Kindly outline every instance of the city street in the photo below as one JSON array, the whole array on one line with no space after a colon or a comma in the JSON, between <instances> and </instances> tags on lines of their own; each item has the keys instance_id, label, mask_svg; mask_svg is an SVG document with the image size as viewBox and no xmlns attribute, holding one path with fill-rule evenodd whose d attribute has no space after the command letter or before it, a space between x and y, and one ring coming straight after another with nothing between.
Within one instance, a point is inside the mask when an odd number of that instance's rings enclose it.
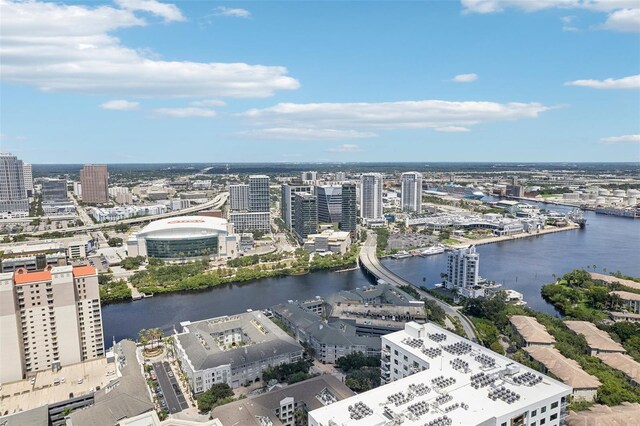
<instances>
[{"instance_id":1,"label":"city street","mask_svg":"<svg viewBox=\"0 0 640 426\"><path fill-rule=\"evenodd\" d=\"M156 372L157 379L160 386L168 407L168 413L173 414L179 412L190 407L189 406L184 395L180 390L177 379L173 374L169 364L166 362L157 362L153 364L154 371ZM171 371L172 377L168 376Z\"/></svg>"}]
</instances>

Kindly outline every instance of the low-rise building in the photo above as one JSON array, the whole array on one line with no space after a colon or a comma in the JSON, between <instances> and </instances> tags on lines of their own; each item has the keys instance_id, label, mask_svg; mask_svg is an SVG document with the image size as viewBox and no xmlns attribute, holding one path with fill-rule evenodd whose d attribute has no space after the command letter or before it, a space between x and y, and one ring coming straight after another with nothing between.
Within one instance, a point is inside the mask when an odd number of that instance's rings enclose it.
<instances>
[{"instance_id":1,"label":"low-rise building","mask_svg":"<svg viewBox=\"0 0 640 426\"><path fill-rule=\"evenodd\" d=\"M625 308L628 312L636 314L640 314L640 294L628 292L629 291L612 291L610 294L614 295L619 297L623 303Z\"/></svg>"},{"instance_id":2,"label":"low-rise building","mask_svg":"<svg viewBox=\"0 0 640 426\"><path fill-rule=\"evenodd\" d=\"M601 382L595 377L585 372L576 361L565 357L556 349L550 346L531 346L524 349L531 358L543 365L545 369L573 388L573 394L574 398L589 401L593 401L597 395L597 389L601 386Z\"/></svg>"},{"instance_id":3,"label":"low-rise building","mask_svg":"<svg viewBox=\"0 0 640 426\"><path fill-rule=\"evenodd\" d=\"M444 425L471 425L496 426L541 424L548 426L560 425L566 412L567 396L571 394L570 387L431 323L422 325L411 322L406 324L405 329L382 337L382 372L390 371L386 378L387 384L309 413L309 426L345 425L368 425L401 424L405 426Z\"/></svg>"},{"instance_id":4,"label":"low-rise building","mask_svg":"<svg viewBox=\"0 0 640 426\"><path fill-rule=\"evenodd\" d=\"M524 342L523 347L540 346L545 346L552 347L555 343L555 338L549 334L544 326L538 322L535 317L520 315L514 315L510 317L510 321L516 332Z\"/></svg>"},{"instance_id":5,"label":"low-rise building","mask_svg":"<svg viewBox=\"0 0 640 426\"><path fill-rule=\"evenodd\" d=\"M175 344L177 355L181 362L181 366L189 381L194 394L199 394L207 390L215 383L226 383L233 388L260 380L265 369L282 364L296 362L302 359L304 349L297 342L261 313L253 311L236 315L219 317L201 321L181 323L183 331L175 335Z\"/></svg>"},{"instance_id":6,"label":"low-rise building","mask_svg":"<svg viewBox=\"0 0 640 426\"><path fill-rule=\"evenodd\" d=\"M626 351L622 345L611 338L607 332L599 329L592 323L585 321L565 321L566 326L576 333L584 336L587 342L590 351L590 355L594 356L600 353L613 353L615 352L626 353Z\"/></svg>"},{"instance_id":7,"label":"low-rise building","mask_svg":"<svg viewBox=\"0 0 640 426\"><path fill-rule=\"evenodd\" d=\"M326 374L285 387L287 388L273 390L264 394L254 396L217 407L211 411L210 417L216 419L224 426L238 425L249 426L258 426L273 425L292 426L296 425L296 411L301 418L306 419L308 412L334 403L354 395L352 391L333 375Z\"/></svg>"},{"instance_id":8,"label":"low-rise building","mask_svg":"<svg viewBox=\"0 0 640 426\"><path fill-rule=\"evenodd\" d=\"M318 234L312 234L308 235L304 242L304 249L310 252L328 252L344 254L348 251L351 246L351 240L350 233L345 231L340 231L326 230Z\"/></svg>"},{"instance_id":9,"label":"low-rise building","mask_svg":"<svg viewBox=\"0 0 640 426\"><path fill-rule=\"evenodd\" d=\"M614 406L596 405L592 406L585 410L577 412L571 411L566 420L567 426L590 426L594 425L603 426L613 426L621 425L636 426L640 424L640 403L635 403L624 402L620 405Z\"/></svg>"},{"instance_id":10,"label":"low-rise building","mask_svg":"<svg viewBox=\"0 0 640 426\"><path fill-rule=\"evenodd\" d=\"M167 212L167 206L162 204L156 204L158 205L142 206L124 206L109 208L97 208L95 207L91 209L91 214L95 221L100 223L103 222L112 222L142 216L163 214Z\"/></svg>"},{"instance_id":11,"label":"low-rise building","mask_svg":"<svg viewBox=\"0 0 640 426\"><path fill-rule=\"evenodd\" d=\"M257 230L265 232L269 232L271 230L270 223L270 212L231 212L229 215L229 222L233 223L235 232L238 233L248 231L253 231Z\"/></svg>"},{"instance_id":12,"label":"low-rise building","mask_svg":"<svg viewBox=\"0 0 640 426\"><path fill-rule=\"evenodd\" d=\"M640 386L640 364L628 355L618 352L613 353L598 353L596 356L609 366L624 373L636 386Z\"/></svg>"}]
</instances>

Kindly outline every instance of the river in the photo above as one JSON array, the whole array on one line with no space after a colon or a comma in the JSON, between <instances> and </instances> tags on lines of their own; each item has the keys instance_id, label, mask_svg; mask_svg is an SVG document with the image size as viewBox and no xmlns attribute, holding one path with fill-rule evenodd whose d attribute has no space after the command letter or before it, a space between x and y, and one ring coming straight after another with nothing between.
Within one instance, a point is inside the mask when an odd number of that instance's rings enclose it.
<instances>
[{"instance_id":1,"label":"river","mask_svg":"<svg viewBox=\"0 0 640 426\"><path fill-rule=\"evenodd\" d=\"M619 270L628 275L640 276L640 220L607 216L585 211L587 226L585 230L574 230L517 240L479 246L480 260L480 274L485 278L497 281L505 287L522 292L530 308L555 314L555 310L540 297L541 285L554 281L552 274L561 275L575 268L595 267L598 272ZM182 321L198 320L241 312L247 309L261 309L290 300L302 300L370 284L359 270L344 272L320 272L304 275L260 280L252 283L222 286L196 293L181 293L158 296L138 301L104 306L102 310L105 341L107 347L111 346L111 339L136 338L139 329L159 327L168 333ZM446 268L446 253L425 258L385 259L381 262L395 273L418 285L432 286L441 280L440 275ZM555 210L565 210L559 206L549 206Z\"/></svg>"}]
</instances>

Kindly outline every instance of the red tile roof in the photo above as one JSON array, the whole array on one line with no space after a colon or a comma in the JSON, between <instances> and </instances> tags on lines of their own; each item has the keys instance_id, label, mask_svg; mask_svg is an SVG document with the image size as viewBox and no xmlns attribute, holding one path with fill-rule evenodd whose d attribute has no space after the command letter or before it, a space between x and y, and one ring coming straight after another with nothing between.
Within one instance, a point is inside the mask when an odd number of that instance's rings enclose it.
<instances>
[{"instance_id":1,"label":"red tile roof","mask_svg":"<svg viewBox=\"0 0 640 426\"><path fill-rule=\"evenodd\" d=\"M19 271L14 274L14 280L15 284L20 284L33 283L45 281L51 281L51 275L50 271L44 270L46 271L28 272L23 271L21 272Z\"/></svg>"},{"instance_id":2,"label":"red tile roof","mask_svg":"<svg viewBox=\"0 0 640 426\"><path fill-rule=\"evenodd\" d=\"M76 277L94 275L96 274L96 270L97 269L92 266L86 265L88 266L78 266L73 268L73 276Z\"/></svg>"}]
</instances>

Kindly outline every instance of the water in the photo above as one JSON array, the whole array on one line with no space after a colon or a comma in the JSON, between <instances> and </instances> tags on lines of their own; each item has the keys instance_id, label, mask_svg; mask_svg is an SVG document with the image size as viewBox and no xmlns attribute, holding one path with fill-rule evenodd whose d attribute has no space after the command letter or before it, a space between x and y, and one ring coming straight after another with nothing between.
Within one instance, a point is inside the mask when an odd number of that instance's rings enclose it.
<instances>
[{"instance_id":1,"label":"water","mask_svg":"<svg viewBox=\"0 0 640 426\"><path fill-rule=\"evenodd\" d=\"M561 275L575 268L595 268L598 272L619 270L628 275L640 276L640 221L585 212L588 229L562 232L524 239L479 246L481 275L522 293L529 307L554 314L555 310L540 297L540 286L555 281L552 274ZM247 309L261 309L292 299L302 300L367 285L368 281L359 270L346 272L321 272L305 275L261 280L253 283L217 287L203 292L166 295L134 302L103 306L104 335L109 347L110 339L135 338L140 329L158 327L168 332L185 320L197 320L241 312ZM440 274L445 270L446 253L423 258L385 259L381 262L394 272L417 285L431 286L441 281ZM563 207L553 206L553 210L563 210Z\"/></svg>"}]
</instances>

